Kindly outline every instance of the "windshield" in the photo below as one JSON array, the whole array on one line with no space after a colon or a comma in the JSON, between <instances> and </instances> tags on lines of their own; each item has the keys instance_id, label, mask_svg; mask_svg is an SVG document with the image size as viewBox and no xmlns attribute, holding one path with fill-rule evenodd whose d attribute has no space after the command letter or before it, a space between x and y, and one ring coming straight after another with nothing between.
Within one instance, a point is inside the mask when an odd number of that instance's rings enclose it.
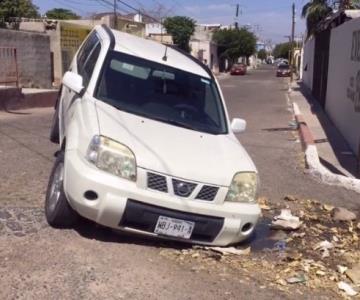
<instances>
[{"instance_id":1,"label":"windshield","mask_svg":"<svg viewBox=\"0 0 360 300\"><path fill-rule=\"evenodd\" d=\"M214 134L227 134L227 128L224 110L218 90L213 80L167 66L115 51L110 51L107 58L95 93L95 97L121 110L170 124L198 131Z\"/></svg>"}]
</instances>

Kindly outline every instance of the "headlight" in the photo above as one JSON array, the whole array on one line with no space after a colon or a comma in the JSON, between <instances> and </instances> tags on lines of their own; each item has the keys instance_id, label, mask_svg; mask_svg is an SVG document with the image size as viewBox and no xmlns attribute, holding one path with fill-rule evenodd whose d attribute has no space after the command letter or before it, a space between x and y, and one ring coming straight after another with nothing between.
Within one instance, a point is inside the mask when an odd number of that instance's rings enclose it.
<instances>
[{"instance_id":1,"label":"headlight","mask_svg":"<svg viewBox=\"0 0 360 300\"><path fill-rule=\"evenodd\" d=\"M87 153L87 160L93 164L100 169L108 172L115 175L132 181L136 181L136 162L135 157L131 150L128 147L110 139L102 136L94 136L90 143Z\"/></svg>"},{"instance_id":2,"label":"headlight","mask_svg":"<svg viewBox=\"0 0 360 300\"><path fill-rule=\"evenodd\" d=\"M225 200L226 201L236 202L249 203L256 203L257 183L257 174L253 172L244 172L235 174Z\"/></svg>"}]
</instances>

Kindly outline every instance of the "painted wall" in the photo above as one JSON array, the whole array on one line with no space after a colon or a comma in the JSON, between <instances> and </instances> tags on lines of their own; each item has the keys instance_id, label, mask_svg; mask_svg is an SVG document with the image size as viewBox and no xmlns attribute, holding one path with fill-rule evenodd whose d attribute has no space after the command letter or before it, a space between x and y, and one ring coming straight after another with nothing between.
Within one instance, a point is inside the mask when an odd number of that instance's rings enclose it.
<instances>
[{"instance_id":1,"label":"painted wall","mask_svg":"<svg viewBox=\"0 0 360 300\"><path fill-rule=\"evenodd\" d=\"M330 55L328 81L326 108L327 113L350 145L355 154L359 154L360 140L360 19L354 19L332 30L330 45Z\"/></svg>"},{"instance_id":2,"label":"painted wall","mask_svg":"<svg viewBox=\"0 0 360 300\"><path fill-rule=\"evenodd\" d=\"M300 72L300 78L304 81L302 82L306 85L307 89L308 87L311 91L313 87L313 82L314 62L315 42L315 38L309 38L304 45L302 56L302 60Z\"/></svg>"},{"instance_id":3,"label":"painted wall","mask_svg":"<svg viewBox=\"0 0 360 300\"><path fill-rule=\"evenodd\" d=\"M47 88L52 88L51 71L50 44L49 36L45 34L19 31L4 29L0 29L0 47L13 47L17 49L18 66L20 87Z\"/></svg>"}]
</instances>

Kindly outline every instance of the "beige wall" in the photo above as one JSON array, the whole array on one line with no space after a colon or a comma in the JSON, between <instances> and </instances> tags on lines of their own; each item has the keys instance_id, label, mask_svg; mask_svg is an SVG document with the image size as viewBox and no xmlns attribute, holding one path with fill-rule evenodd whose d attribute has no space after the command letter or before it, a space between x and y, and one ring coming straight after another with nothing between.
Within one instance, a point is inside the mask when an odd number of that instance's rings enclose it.
<instances>
[{"instance_id":1,"label":"beige wall","mask_svg":"<svg viewBox=\"0 0 360 300\"><path fill-rule=\"evenodd\" d=\"M346 139L353 151L358 155L360 139L360 19L354 19L332 30L331 37L327 96L326 103L326 110L329 116Z\"/></svg>"},{"instance_id":2,"label":"beige wall","mask_svg":"<svg viewBox=\"0 0 360 300\"><path fill-rule=\"evenodd\" d=\"M302 60L300 72L300 76L304 83L311 91L313 87L313 79L314 63L315 41L316 40L312 37L306 41L304 45L302 56Z\"/></svg>"},{"instance_id":3,"label":"beige wall","mask_svg":"<svg viewBox=\"0 0 360 300\"><path fill-rule=\"evenodd\" d=\"M19 79L20 87L43 88L52 88L51 73L50 42L49 37L45 34L4 29L0 29L0 47L13 47L17 49L17 56Z\"/></svg>"},{"instance_id":4,"label":"beige wall","mask_svg":"<svg viewBox=\"0 0 360 300\"><path fill-rule=\"evenodd\" d=\"M209 41L199 40L191 40L190 42L191 50L191 54L202 62L209 66L213 72L217 73L218 71L219 73L219 63L217 53L217 45L214 43Z\"/></svg>"}]
</instances>

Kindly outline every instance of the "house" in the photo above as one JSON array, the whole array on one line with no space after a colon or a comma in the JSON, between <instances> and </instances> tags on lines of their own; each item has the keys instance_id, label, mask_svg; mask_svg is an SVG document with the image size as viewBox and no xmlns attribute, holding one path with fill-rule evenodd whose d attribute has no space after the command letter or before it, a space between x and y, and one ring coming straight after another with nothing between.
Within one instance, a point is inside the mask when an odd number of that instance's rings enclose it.
<instances>
[{"instance_id":1,"label":"house","mask_svg":"<svg viewBox=\"0 0 360 300\"><path fill-rule=\"evenodd\" d=\"M215 73L219 73L219 63L217 51L218 48L216 42L212 41L213 34L216 29L220 28L221 24L204 24L196 26L195 31L190 41L191 53L192 55L205 64Z\"/></svg>"}]
</instances>

